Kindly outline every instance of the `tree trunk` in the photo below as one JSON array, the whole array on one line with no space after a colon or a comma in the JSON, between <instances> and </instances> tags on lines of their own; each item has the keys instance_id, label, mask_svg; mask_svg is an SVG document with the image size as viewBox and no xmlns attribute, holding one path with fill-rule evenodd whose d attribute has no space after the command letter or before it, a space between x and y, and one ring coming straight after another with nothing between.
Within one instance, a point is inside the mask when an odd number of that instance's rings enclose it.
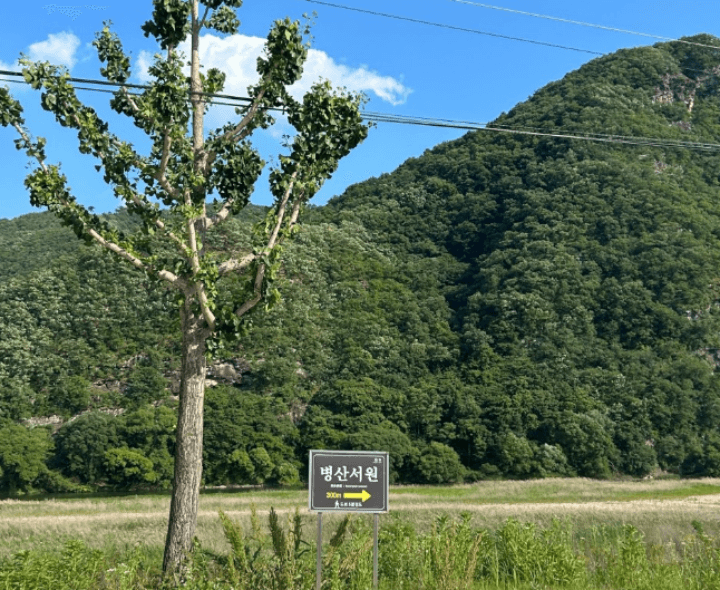
<instances>
[{"instance_id":1,"label":"tree trunk","mask_svg":"<svg viewBox=\"0 0 720 590\"><path fill-rule=\"evenodd\" d=\"M200 486L202 474L203 424L203 405L206 368L205 349L205 340L208 334L203 322L202 316L194 314L191 308L193 298L187 297L181 312L182 332L182 361L179 412L176 436L176 448L174 468L174 480L163 566L163 570L166 574L178 571L192 548L198 511Z\"/></svg>"}]
</instances>

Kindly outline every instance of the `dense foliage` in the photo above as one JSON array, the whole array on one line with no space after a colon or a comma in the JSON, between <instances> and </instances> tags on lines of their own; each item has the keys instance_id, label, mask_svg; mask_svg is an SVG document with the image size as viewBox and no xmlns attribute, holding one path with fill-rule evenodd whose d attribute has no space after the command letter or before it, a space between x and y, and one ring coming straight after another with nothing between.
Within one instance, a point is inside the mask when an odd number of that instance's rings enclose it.
<instances>
[{"instance_id":1,"label":"dense foliage","mask_svg":"<svg viewBox=\"0 0 720 590\"><path fill-rule=\"evenodd\" d=\"M210 368L206 409L205 483L295 483L310 448L373 448L391 451L393 480L438 483L497 476L511 477L645 475L659 469L687 475L720 475L720 383L716 370L720 249L720 152L659 145L634 145L475 132L407 161L395 172L354 186L324 207L310 210L296 242L287 247L281 276L283 300L269 315L255 317L241 348L230 349ZM0 418L9 437L27 448L27 465L13 467L11 444L0 447L0 481L6 490L40 488L54 484L168 485L173 447L172 397L176 384L179 328L168 328L171 304L162 288L89 247L78 246L45 214L0 221ZM719 56L713 51L676 42L619 52L593 61L500 117L494 125L589 134L633 135L676 141L720 142ZM232 250L262 210L240 215L207 239ZM63 418L61 428L17 429L23 419L54 414ZM697 36L693 40L717 45L714 37ZM127 223L121 211L109 223Z\"/></svg>"}]
</instances>

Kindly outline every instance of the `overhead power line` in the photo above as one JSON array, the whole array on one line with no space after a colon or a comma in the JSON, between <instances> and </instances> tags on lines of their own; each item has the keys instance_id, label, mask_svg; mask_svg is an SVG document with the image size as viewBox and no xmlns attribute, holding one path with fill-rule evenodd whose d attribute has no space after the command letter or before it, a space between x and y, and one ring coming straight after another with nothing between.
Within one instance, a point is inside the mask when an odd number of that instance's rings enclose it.
<instances>
[{"instance_id":1,"label":"overhead power line","mask_svg":"<svg viewBox=\"0 0 720 590\"><path fill-rule=\"evenodd\" d=\"M386 123L481 131L510 134L628 145L711 151L720 151L720 143L676 140L668 138L644 137L570 130L560 128L552 130L534 127L520 126L512 126L481 122L465 121L441 118L410 116L368 111L362 111L363 120L381 123ZM252 98L223 94L201 93L209 98L210 104L236 107L252 102ZM125 87L136 89L148 89L149 85L129 84L117 84L107 81L71 77L68 81L106 86ZM105 88L94 88L83 86L74 86L79 90L107 93L113 93L116 91ZM0 75L22 77L20 73L0 69ZM23 80L0 78L0 82L27 83ZM266 109L275 112L284 112L281 106ZM134 97L140 94L130 92Z\"/></svg>"},{"instance_id":2,"label":"overhead power line","mask_svg":"<svg viewBox=\"0 0 720 590\"><path fill-rule=\"evenodd\" d=\"M679 39L630 30L612 27L586 22L524 11L465 0L449 0L451 1L483 8L511 13L570 24L594 28L614 32L639 36L667 41L672 41L700 47L715 49L720 49L720 47L716 46Z\"/></svg>"},{"instance_id":3,"label":"overhead power line","mask_svg":"<svg viewBox=\"0 0 720 590\"><path fill-rule=\"evenodd\" d=\"M654 147L658 147L720 151L720 144L716 143L675 140L671 139L633 136L576 131L566 131L562 129L551 130L529 127L520 127L487 123L416 117L400 116L382 113L364 112L363 116L370 120L380 122L419 125L512 134L607 143Z\"/></svg>"},{"instance_id":4,"label":"overhead power line","mask_svg":"<svg viewBox=\"0 0 720 590\"><path fill-rule=\"evenodd\" d=\"M554 48L596 55L603 55L603 53L585 49L523 38L505 35L496 33L461 27L423 20L397 15L362 9L343 5L326 2L319 0L304 0L307 2L362 13L421 24L453 30L516 41Z\"/></svg>"},{"instance_id":5,"label":"overhead power line","mask_svg":"<svg viewBox=\"0 0 720 590\"><path fill-rule=\"evenodd\" d=\"M720 151L720 144L715 143L674 140L670 139L619 135L585 132L580 132L565 131L561 128L556 130L544 130L540 128L518 127L485 123L387 115L379 113L371 113L365 112L362 116L368 120L379 122L418 125L480 131L561 139L568 139L601 143L609 143L640 146L703 150L710 151Z\"/></svg>"},{"instance_id":6,"label":"overhead power line","mask_svg":"<svg viewBox=\"0 0 720 590\"><path fill-rule=\"evenodd\" d=\"M605 53L591 50L521 38L449 25L402 16L373 11L331 3L320 0L304 0L304 1L362 13L438 27L484 35L515 41L523 42L565 50L586 53L593 55L603 56ZM589 26L609 30L634 34L669 41L719 50L720 46L713 46L684 40L658 36L622 29L616 29L599 25L522 11L462 0L450 0L468 4L531 16L575 24ZM679 66L680 71L689 72L706 73L705 71L687 67Z\"/></svg>"}]
</instances>

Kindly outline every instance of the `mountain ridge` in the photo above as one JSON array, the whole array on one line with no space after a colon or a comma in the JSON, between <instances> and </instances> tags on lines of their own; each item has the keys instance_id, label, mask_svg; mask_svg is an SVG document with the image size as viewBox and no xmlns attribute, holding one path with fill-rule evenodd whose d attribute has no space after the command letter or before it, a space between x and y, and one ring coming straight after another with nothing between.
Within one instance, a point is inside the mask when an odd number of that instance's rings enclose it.
<instances>
[{"instance_id":1,"label":"mountain ridge","mask_svg":"<svg viewBox=\"0 0 720 590\"><path fill-rule=\"evenodd\" d=\"M229 355L245 367L237 381L208 389L206 471L208 484L292 480L301 470L309 448L367 448L378 445L391 452L395 481L445 482L492 477L647 475L656 472L720 475L720 388L713 351L720 349L720 279L720 151L679 149L672 141L720 142L719 54L714 50L676 42L621 51L595 60L542 89L492 123L556 134L561 131L657 138L656 145L597 143L568 138L474 132L434 147L391 173L354 185L322 207L314 208L295 242L287 248L282 304L269 315L254 315L246 341ZM172 305L151 283L107 258L75 244L56 267L41 273L19 260L0 265L0 309L7 324L0 328L0 410L15 423L39 410L73 414L94 399L130 408L122 417L85 417L59 429L48 466L84 485L119 477L103 458L108 449L128 448L150 460L159 482L168 472L171 420L163 399L177 350L177 335L165 315ZM81 434L90 428L108 430L106 444L80 458ZM156 454L149 438L138 438L136 425L153 422L167 452ZM250 218L233 220L221 238L233 243L248 230ZM102 375L119 381L118 391L101 395L91 385ZM13 222L2 220L5 251L13 242ZM716 38L701 34L684 40L707 44L720 43ZM82 306L84 317L69 315L70 302ZM36 217L18 221L18 235L28 227ZM94 279L85 294L77 288L89 276ZM38 258L45 266L52 257L48 247ZM28 233L25 241L38 249L42 242ZM128 368L123 364L131 355L139 360ZM113 293L123 304L113 308Z\"/></svg>"}]
</instances>

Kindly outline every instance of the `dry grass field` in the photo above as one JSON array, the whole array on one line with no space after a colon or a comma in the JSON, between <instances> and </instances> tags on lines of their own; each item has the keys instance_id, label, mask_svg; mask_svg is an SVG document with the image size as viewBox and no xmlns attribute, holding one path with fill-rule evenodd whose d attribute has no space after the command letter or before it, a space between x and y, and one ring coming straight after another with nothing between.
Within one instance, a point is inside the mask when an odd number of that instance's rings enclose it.
<instances>
[{"instance_id":1,"label":"dry grass field","mask_svg":"<svg viewBox=\"0 0 720 590\"><path fill-rule=\"evenodd\" d=\"M390 494L390 514L381 516L381 525L396 518L411 522L419 531L429 530L439 515L469 513L473 526L495 528L510 518L548 526L555 517L565 521L578 533L602 525L631 524L638 528L649 542L662 543L672 539L678 542L693 531L692 522L700 523L707 533L720 537L720 479L687 480L665 479L642 481L599 481L583 479L549 479L529 481L494 481L449 487L431 486L392 487ZM162 549L169 508L169 495L129 495L120 497L0 501L0 558L20 550L60 547L68 538L81 539L91 547L125 549L138 545ZM242 522L248 522L252 504L263 515L272 507L281 514L291 514L298 508L304 519L308 536L314 534L315 517L307 509L307 492L303 490L245 490L203 494L201 498L197 535L204 548L224 553L228 550L218 517L219 510ZM329 521L339 519L340 515L330 515ZM370 518L359 514L354 518Z\"/></svg>"}]
</instances>

